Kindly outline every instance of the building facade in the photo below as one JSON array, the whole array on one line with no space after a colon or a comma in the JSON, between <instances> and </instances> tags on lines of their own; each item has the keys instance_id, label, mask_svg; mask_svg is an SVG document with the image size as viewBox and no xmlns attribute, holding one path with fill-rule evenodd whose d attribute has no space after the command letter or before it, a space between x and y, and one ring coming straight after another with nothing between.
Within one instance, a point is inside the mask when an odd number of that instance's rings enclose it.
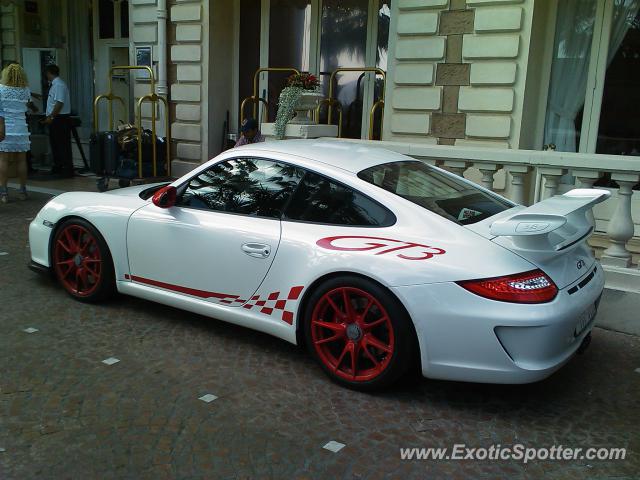
<instances>
[{"instance_id":1,"label":"building facade","mask_svg":"<svg viewBox=\"0 0 640 480\"><path fill-rule=\"evenodd\" d=\"M599 254L612 257L611 268L635 269L640 248L640 202L637 195L640 166L640 109L640 0L127 0L0 0L1 14L2 62L23 61L30 48L54 48L67 69L76 109L89 133L93 97L108 90L108 82L128 108L114 107L114 121L130 121L137 99L151 91L145 75L108 71L112 65L151 63L157 80L156 93L168 97L174 174L184 173L220 152L244 115L252 115L252 105L241 111L242 100L255 94L269 103L258 112L261 121L273 121L279 93L290 70L255 72L263 68L307 70L319 76L326 96L334 73L333 93L343 112L343 137L375 142L450 169L526 204L578 185L610 187L615 198L595 211ZM99 113L100 130L109 122L104 104ZM147 103L141 112L148 127L152 109ZM370 115L371 108L384 97L384 109ZM640 291L640 275L632 283ZM321 112L320 121L327 121L327 112ZM369 68L385 72L358 71Z\"/></svg>"}]
</instances>

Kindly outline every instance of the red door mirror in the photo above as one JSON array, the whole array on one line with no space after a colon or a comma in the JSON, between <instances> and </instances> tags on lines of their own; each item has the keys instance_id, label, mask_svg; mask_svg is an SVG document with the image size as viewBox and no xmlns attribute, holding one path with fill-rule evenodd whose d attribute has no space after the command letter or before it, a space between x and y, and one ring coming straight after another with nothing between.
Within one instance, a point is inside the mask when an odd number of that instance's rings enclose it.
<instances>
[{"instance_id":1,"label":"red door mirror","mask_svg":"<svg viewBox=\"0 0 640 480\"><path fill-rule=\"evenodd\" d=\"M176 202L177 191L175 187L171 186L165 186L159 190L153 195L152 200L153 204L160 208L166 209L174 206Z\"/></svg>"}]
</instances>

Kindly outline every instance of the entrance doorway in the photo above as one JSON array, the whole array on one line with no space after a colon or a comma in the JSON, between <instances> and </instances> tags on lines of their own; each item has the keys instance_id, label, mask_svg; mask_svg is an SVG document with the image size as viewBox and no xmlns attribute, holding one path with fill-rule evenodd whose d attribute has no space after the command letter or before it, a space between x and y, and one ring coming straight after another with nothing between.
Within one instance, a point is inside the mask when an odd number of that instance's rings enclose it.
<instances>
[{"instance_id":1,"label":"entrance doorway","mask_svg":"<svg viewBox=\"0 0 640 480\"><path fill-rule=\"evenodd\" d=\"M111 80L113 87L113 93L123 99L124 107L117 101L113 103L113 111L114 129L120 122L129 123L132 117L131 88L130 73L125 71L116 71L110 79L110 68L116 65L129 65L129 30L128 1L113 2L109 0L93 0L93 50L95 82L95 95L107 93L109 80ZM99 130L109 130L108 112L106 102L102 102L99 111Z\"/></svg>"},{"instance_id":2,"label":"entrance doorway","mask_svg":"<svg viewBox=\"0 0 640 480\"><path fill-rule=\"evenodd\" d=\"M328 97L331 72L340 67L351 67L355 68L376 67L386 71L391 0L261 0L239 0L237 7L239 12L238 47L238 109L243 98L253 95L253 74L260 67L288 67L315 74L319 77L323 94ZM381 80L372 73L346 72L337 75L334 87L334 95L341 104L343 112L343 138L367 138L369 130L369 112L374 102L382 93ZM260 110L261 117L273 121L276 115L278 98L289 73L279 72L261 73L259 80L259 96L269 101L268 113ZM379 138L381 115L375 118L374 129ZM321 119L326 122L326 111Z\"/></svg>"}]
</instances>

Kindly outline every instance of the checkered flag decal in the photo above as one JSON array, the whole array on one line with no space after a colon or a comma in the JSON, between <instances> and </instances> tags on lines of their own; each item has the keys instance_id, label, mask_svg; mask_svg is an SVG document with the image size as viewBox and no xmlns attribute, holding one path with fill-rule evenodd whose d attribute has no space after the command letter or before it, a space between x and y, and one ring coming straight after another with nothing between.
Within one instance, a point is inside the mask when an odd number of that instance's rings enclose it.
<instances>
[{"instance_id":1,"label":"checkered flag decal","mask_svg":"<svg viewBox=\"0 0 640 480\"><path fill-rule=\"evenodd\" d=\"M250 310L254 309L259 309L260 313L267 315L272 315L281 314L281 319L288 324L293 324L294 312L287 310L287 306L288 302L298 300L304 288L303 286L297 286L291 288L287 296L281 296L281 291L273 292L268 295L266 299L261 299L261 295L256 295L247 301L239 297L233 298L225 298L219 302L230 305L235 304L242 304L243 308Z\"/></svg>"}]
</instances>

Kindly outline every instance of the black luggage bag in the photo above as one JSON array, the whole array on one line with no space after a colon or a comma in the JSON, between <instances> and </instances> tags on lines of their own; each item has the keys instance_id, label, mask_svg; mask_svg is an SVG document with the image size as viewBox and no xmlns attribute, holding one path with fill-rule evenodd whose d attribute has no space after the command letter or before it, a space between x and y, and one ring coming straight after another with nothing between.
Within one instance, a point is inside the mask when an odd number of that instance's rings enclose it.
<instances>
[{"instance_id":1,"label":"black luggage bag","mask_svg":"<svg viewBox=\"0 0 640 480\"><path fill-rule=\"evenodd\" d=\"M147 178L157 176L161 177L166 175L166 139L162 137L156 137L156 171L154 176L153 167L153 147L150 132L145 132L142 144L142 177ZM114 176L123 179L133 179L138 177L138 147L137 143L130 143L120 157L119 166Z\"/></svg>"},{"instance_id":2,"label":"black luggage bag","mask_svg":"<svg viewBox=\"0 0 640 480\"><path fill-rule=\"evenodd\" d=\"M90 163L91 169L96 175L110 177L114 175L118 167L119 163L120 148L118 142L118 134L114 131L106 131L91 135L90 142Z\"/></svg>"}]
</instances>

